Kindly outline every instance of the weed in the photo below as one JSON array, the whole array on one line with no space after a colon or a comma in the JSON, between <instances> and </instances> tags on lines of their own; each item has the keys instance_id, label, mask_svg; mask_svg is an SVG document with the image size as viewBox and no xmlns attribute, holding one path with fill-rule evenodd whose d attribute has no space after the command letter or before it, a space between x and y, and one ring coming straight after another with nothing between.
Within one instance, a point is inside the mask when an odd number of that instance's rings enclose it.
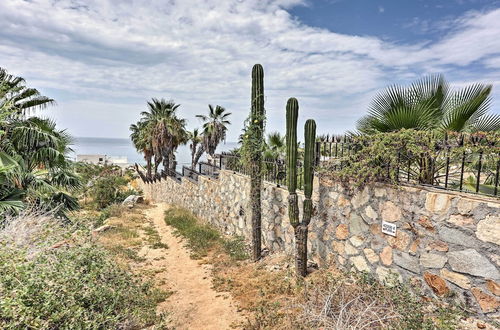
<instances>
[{"instance_id":1,"label":"weed","mask_svg":"<svg viewBox=\"0 0 500 330\"><path fill-rule=\"evenodd\" d=\"M188 246L191 250L193 259L200 258L206 256L211 249L220 248L230 256L232 260L244 260L248 258L248 254L243 237L231 237L227 238L220 235L217 229L210 225L202 223L188 211L181 208L174 207L165 211L165 222L176 229L176 234L185 237L187 240Z\"/></svg>"},{"instance_id":2,"label":"weed","mask_svg":"<svg viewBox=\"0 0 500 330\"><path fill-rule=\"evenodd\" d=\"M126 259L137 262L143 262L146 260L144 257L140 257L137 252L137 251L131 248L127 248L123 246L119 245L114 245L116 246L108 246L107 248L111 253L115 255L120 256Z\"/></svg>"},{"instance_id":3,"label":"weed","mask_svg":"<svg viewBox=\"0 0 500 330\"><path fill-rule=\"evenodd\" d=\"M197 219L189 212L179 208L171 208L165 212L165 222L176 229L176 234L186 237L188 246L191 250L193 258L197 259L206 256L208 252L211 248L215 247L221 238L219 232L210 226L198 223Z\"/></svg>"},{"instance_id":4,"label":"weed","mask_svg":"<svg viewBox=\"0 0 500 330\"><path fill-rule=\"evenodd\" d=\"M433 311L425 304L404 285L399 283L389 287L380 283L371 276L366 274L352 273L343 274L339 273L334 274L323 271L315 277L316 281L305 282L303 301L297 305L301 312L294 319L293 323L301 323L306 325L310 328L337 329L366 328L421 329L449 329L455 329L461 315L453 308L446 310L439 308Z\"/></svg>"},{"instance_id":5,"label":"weed","mask_svg":"<svg viewBox=\"0 0 500 330\"><path fill-rule=\"evenodd\" d=\"M240 236L237 236L237 237L225 239L222 244L226 253L228 253L230 257L234 260L245 260L249 258L249 254L248 254L246 245L245 244L244 238Z\"/></svg>"},{"instance_id":6,"label":"weed","mask_svg":"<svg viewBox=\"0 0 500 330\"><path fill-rule=\"evenodd\" d=\"M148 226L144 228L143 229L143 230L147 237L147 240L151 248L156 249L167 249L168 245L162 242L161 243L161 238L157 230L152 226Z\"/></svg>"}]
</instances>

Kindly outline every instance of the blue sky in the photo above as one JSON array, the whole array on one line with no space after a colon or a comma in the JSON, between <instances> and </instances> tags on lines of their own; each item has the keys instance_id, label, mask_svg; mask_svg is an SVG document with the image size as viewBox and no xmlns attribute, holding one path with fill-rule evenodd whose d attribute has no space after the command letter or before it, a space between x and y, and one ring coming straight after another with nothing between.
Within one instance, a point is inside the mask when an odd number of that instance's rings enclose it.
<instances>
[{"instance_id":1,"label":"blue sky","mask_svg":"<svg viewBox=\"0 0 500 330\"><path fill-rule=\"evenodd\" d=\"M389 1L357 0L317 0L307 2L307 5L294 7L289 12L305 24L325 28L338 33L379 37L385 40L402 43L430 42L439 38L451 28L455 28L453 21L471 11L487 11L500 7L500 1L490 0L396 0Z\"/></svg>"},{"instance_id":2,"label":"blue sky","mask_svg":"<svg viewBox=\"0 0 500 330\"><path fill-rule=\"evenodd\" d=\"M286 99L292 96L299 98L301 119L316 118L320 133L340 133L354 128L357 119L363 115L374 95L389 84L411 82L426 74L443 73L456 89L475 82L494 84L492 112L500 113L500 5L498 0L373 1L369 0L169 0L125 1L102 0L1 0L0 5L0 66L26 78L29 84L57 100L59 105L43 112L75 136L128 137L128 126L138 119L146 101L152 97L172 99L181 104L180 114L188 119L190 129L200 126L194 115L206 112L208 103L222 105L234 114L228 140L236 140L248 112L250 93L250 73L253 63L262 63L265 70L267 129L283 131Z\"/></svg>"}]
</instances>

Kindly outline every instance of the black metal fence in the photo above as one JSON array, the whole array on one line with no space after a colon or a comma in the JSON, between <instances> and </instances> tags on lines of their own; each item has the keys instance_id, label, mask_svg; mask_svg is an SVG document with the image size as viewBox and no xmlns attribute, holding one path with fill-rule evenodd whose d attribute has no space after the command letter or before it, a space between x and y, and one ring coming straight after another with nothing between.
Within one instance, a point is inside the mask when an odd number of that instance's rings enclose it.
<instances>
[{"instance_id":1,"label":"black metal fence","mask_svg":"<svg viewBox=\"0 0 500 330\"><path fill-rule=\"evenodd\" d=\"M286 186L287 168L286 161L277 159L275 160L267 159L263 163L263 180L269 182L274 183L278 186ZM247 164L246 166L238 155L223 153L218 156L221 169L229 170L235 172L247 175L250 175L251 170ZM297 188L302 191L303 187L303 177L302 173L303 169L301 162L297 161Z\"/></svg>"},{"instance_id":2,"label":"black metal fence","mask_svg":"<svg viewBox=\"0 0 500 330\"><path fill-rule=\"evenodd\" d=\"M436 144L434 149L424 154L416 154L404 148L392 150L395 161L381 164L387 171L387 176L394 176L395 181L430 186L450 190L461 191L499 197L500 155L500 149L498 145L469 137L468 143L464 143L464 135L458 138L450 139L446 136ZM354 139L344 136L317 142L316 147L316 162L329 162L331 169L338 170L351 165L349 156L354 155L359 149Z\"/></svg>"},{"instance_id":3,"label":"black metal fence","mask_svg":"<svg viewBox=\"0 0 500 330\"><path fill-rule=\"evenodd\" d=\"M182 169L182 177L186 178L191 181L198 182L198 178L200 174L201 173L197 172L189 167L185 166L183 166Z\"/></svg>"},{"instance_id":4,"label":"black metal fence","mask_svg":"<svg viewBox=\"0 0 500 330\"><path fill-rule=\"evenodd\" d=\"M395 161L379 164L387 174L387 178L391 178L398 182L431 186L444 189L468 192L497 197L500 196L500 149L498 145L484 145L480 148L474 147L474 140L469 148L464 142L464 138L450 140L446 137L443 141L437 143L434 150L428 154L416 154L403 148L391 150ZM182 174L168 168L152 178L147 178L140 172L142 180L149 183L158 181L162 178L171 177L180 183L183 177L196 182L201 174L217 179L221 169L228 170L250 176L250 169L238 155L226 153L217 155L214 163L200 162L197 171L186 166L182 166ZM352 165L352 158L360 149L356 140L346 136L333 136L316 143L316 164L328 164L328 168L336 171ZM263 179L279 186L286 186L287 166L284 160L265 159L263 169ZM297 178L298 189L303 189L303 165L298 161Z\"/></svg>"},{"instance_id":5,"label":"black metal fence","mask_svg":"<svg viewBox=\"0 0 500 330\"><path fill-rule=\"evenodd\" d=\"M177 183L181 183L183 175L183 174L169 168L166 169L161 171L161 177L164 178L170 177L176 181Z\"/></svg>"},{"instance_id":6,"label":"black metal fence","mask_svg":"<svg viewBox=\"0 0 500 330\"><path fill-rule=\"evenodd\" d=\"M220 166L217 166L217 165L205 162L199 162L198 166L199 172L200 174L209 176L213 178L218 178L220 169ZM220 160L219 163L220 165Z\"/></svg>"}]
</instances>

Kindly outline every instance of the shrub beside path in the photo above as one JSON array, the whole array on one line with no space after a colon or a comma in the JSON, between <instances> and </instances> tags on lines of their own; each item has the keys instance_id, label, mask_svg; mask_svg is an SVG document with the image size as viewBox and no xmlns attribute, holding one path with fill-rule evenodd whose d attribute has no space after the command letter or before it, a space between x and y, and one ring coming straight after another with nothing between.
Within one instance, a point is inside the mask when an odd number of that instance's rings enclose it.
<instances>
[{"instance_id":1,"label":"shrub beside path","mask_svg":"<svg viewBox=\"0 0 500 330\"><path fill-rule=\"evenodd\" d=\"M144 213L153 223L161 238L162 243L169 245L161 258L153 258L152 265L157 269L164 269L161 275L172 295L159 306L160 312L168 312L171 325L177 329L233 329L245 321L245 317L239 312L235 302L229 293L216 292L213 288L211 270L211 265L202 263L202 261L191 259L189 249L185 247L185 242L181 238L174 235L172 227L165 224L164 213L168 208L168 204L155 204ZM145 258L149 259L146 254Z\"/></svg>"}]
</instances>

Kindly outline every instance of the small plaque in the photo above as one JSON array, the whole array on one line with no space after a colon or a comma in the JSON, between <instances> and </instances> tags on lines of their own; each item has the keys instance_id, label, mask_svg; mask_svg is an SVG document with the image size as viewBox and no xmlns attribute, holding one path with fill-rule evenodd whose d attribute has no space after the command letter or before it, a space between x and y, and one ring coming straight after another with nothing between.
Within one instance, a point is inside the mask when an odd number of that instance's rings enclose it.
<instances>
[{"instance_id":1,"label":"small plaque","mask_svg":"<svg viewBox=\"0 0 500 330\"><path fill-rule=\"evenodd\" d=\"M396 224L390 223L391 222L382 221L382 232L391 236L396 236Z\"/></svg>"}]
</instances>

